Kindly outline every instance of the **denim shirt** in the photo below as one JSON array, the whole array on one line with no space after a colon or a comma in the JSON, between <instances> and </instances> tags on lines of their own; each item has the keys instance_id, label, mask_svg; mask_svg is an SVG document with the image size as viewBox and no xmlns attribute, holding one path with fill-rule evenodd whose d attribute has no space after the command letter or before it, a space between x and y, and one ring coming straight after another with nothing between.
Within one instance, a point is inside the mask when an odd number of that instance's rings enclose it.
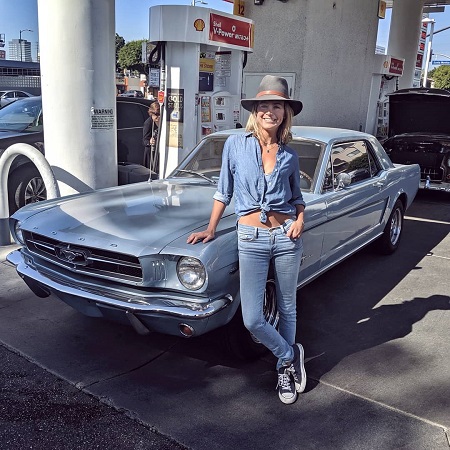
<instances>
[{"instance_id":1,"label":"denim shirt","mask_svg":"<svg viewBox=\"0 0 450 450\"><path fill-rule=\"evenodd\" d=\"M217 191L214 195L214 199L228 205L235 193L235 212L238 218L255 211L261 210L260 221L265 224L269 211L285 214L296 217L296 205L305 205L300 188L299 160L297 153L286 145L280 145L276 156L276 162L272 173L264 175L261 152L258 140L250 133L239 135L232 135L226 140L223 151L221 171Z\"/></svg>"}]
</instances>

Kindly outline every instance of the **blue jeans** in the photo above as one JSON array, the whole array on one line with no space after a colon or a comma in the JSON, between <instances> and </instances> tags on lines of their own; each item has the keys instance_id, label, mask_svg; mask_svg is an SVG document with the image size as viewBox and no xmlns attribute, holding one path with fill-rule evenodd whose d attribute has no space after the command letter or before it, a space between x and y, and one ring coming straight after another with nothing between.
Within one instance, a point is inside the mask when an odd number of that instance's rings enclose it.
<instances>
[{"instance_id":1,"label":"blue jeans","mask_svg":"<svg viewBox=\"0 0 450 450\"><path fill-rule=\"evenodd\" d=\"M293 350L292 346L295 342L296 330L296 292L298 276L303 250L302 238L294 240L285 236L293 220L288 220L282 225L275 228L262 228L237 224L240 277L241 307L245 327L278 358L277 368L290 363L293 359ZM273 263L278 309L280 318L278 331L265 320L263 312L265 288L271 259Z\"/></svg>"}]
</instances>

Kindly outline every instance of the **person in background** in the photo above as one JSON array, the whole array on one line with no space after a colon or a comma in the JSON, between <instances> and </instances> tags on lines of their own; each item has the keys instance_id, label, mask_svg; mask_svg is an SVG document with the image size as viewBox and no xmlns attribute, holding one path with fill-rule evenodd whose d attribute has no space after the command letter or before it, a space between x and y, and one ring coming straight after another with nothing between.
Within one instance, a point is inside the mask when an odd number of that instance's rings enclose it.
<instances>
[{"instance_id":1,"label":"person in background","mask_svg":"<svg viewBox=\"0 0 450 450\"><path fill-rule=\"evenodd\" d=\"M160 119L160 107L159 103L155 101L150 106L148 110L149 118L146 119L143 126L143 133L144 155L143 165L148 168L154 173L158 174L159 170L159 154L156 146Z\"/></svg>"},{"instance_id":2,"label":"person in background","mask_svg":"<svg viewBox=\"0 0 450 450\"><path fill-rule=\"evenodd\" d=\"M237 222L241 307L244 324L253 335L277 357L278 387L279 400L288 405L296 401L299 393L304 391L306 384L306 374L304 366L304 351L301 344L295 343L296 333L296 296L298 276L303 249L301 236L304 228L304 213L305 205L300 188L300 171L298 154L287 145L292 138L291 131L292 118L302 110L302 102L289 98L287 81L281 77L266 75L262 80L255 98L241 100L242 107L251 112L246 127L247 134L231 135L225 143L222 158L222 166L209 224L206 230L193 233L188 237L187 242L193 244L200 242L206 243L214 238L216 229L224 211L234 195ZM273 266L279 316L279 326L278 330L266 321L263 310L266 282L271 264Z\"/></svg>"}]
</instances>

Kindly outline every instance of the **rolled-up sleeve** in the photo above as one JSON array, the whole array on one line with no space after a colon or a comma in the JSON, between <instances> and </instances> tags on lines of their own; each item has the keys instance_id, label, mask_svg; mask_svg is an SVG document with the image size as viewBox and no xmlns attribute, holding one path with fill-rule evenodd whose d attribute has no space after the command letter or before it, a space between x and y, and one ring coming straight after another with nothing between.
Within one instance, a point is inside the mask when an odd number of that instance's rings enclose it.
<instances>
[{"instance_id":1,"label":"rolled-up sleeve","mask_svg":"<svg viewBox=\"0 0 450 450\"><path fill-rule=\"evenodd\" d=\"M218 183L218 187L216 192L213 197L214 199L223 203L226 205L230 204L233 195L234 187L234 170L232 158L233 149L235 146L231 135L225 142L223 151L222 156L222 160L221 171Z\"/></svg>"}]
</instances>

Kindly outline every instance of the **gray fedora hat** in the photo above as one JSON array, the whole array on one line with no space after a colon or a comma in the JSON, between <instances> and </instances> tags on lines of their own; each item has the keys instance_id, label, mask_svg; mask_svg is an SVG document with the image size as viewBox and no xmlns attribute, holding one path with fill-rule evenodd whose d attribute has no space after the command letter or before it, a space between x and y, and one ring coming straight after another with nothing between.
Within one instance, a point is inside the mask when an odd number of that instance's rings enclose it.
<instances>
[{"instance_id":1,"label":"gray fedora hat","mask_svg":"<svg viewBox=\"0 0 450 450\"><path fill-rule=\"evenodd\" d=\"M286 79L281 77L270 75L266 75L260 83L256 97L249 99L242 99L241 102L243 108L251 112L254 104L256 102L272 100L285 101L292 107L295 115L299 114L303 107L302 101L290 99L288 93L288 85Z\"/></svg>"}]
</instances>

